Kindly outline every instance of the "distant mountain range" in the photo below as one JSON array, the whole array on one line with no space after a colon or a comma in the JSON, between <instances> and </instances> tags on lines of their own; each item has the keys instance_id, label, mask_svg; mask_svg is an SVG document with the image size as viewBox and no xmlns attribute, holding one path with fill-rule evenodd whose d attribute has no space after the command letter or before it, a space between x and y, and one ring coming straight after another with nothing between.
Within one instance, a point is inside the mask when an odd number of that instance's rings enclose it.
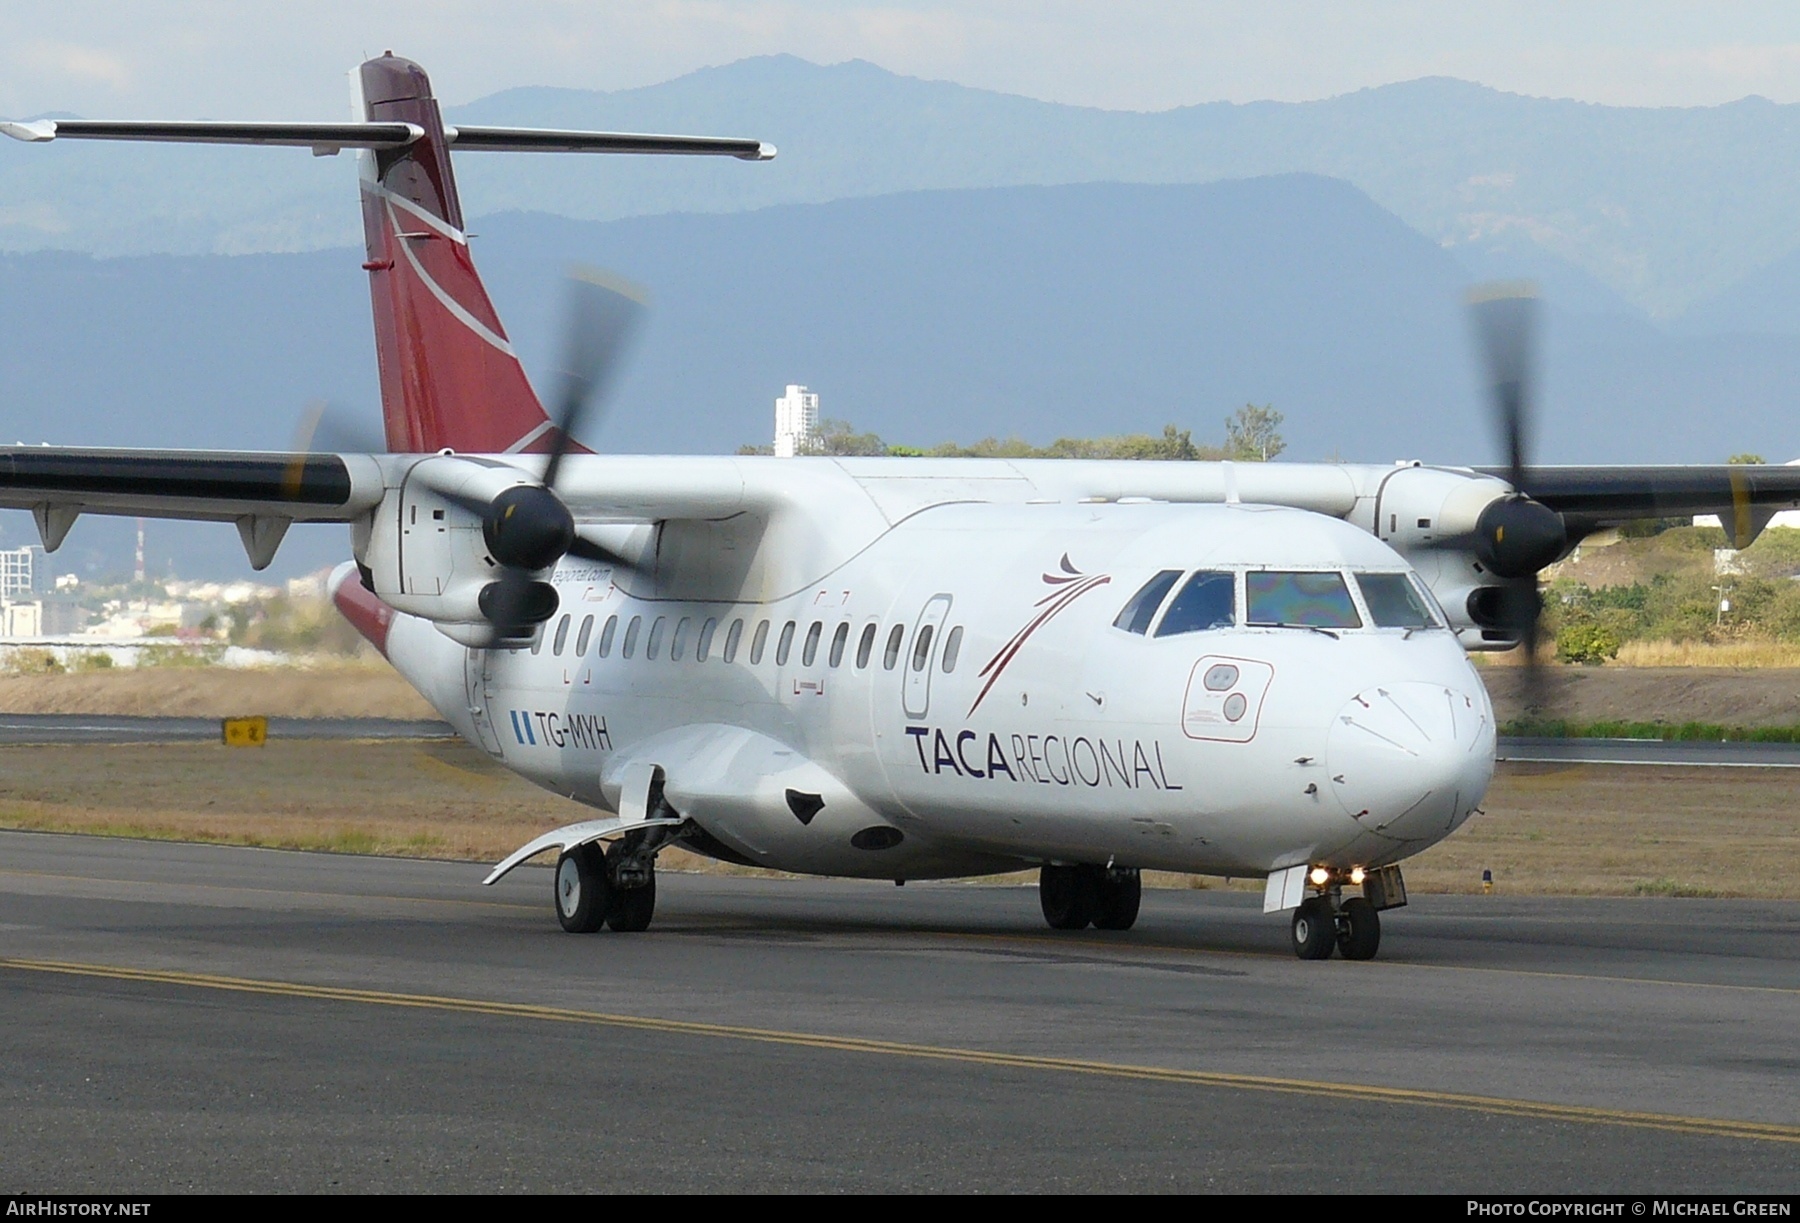
<instances>
[{"instance_id":1,"label":"distant mountain range","mask_svg":"<svg viewBox=\"0 0 1800 1223\"><path fill-rule=\"evenodd\" d=\"M1271 403L1285 414L1290 457L1477 463L1496 459L1462 304L1470 268L1347 183L1307 174L1202 185L1089 184L916 192L725 214L678 214L596 222L517 212L484 219L475 255L529 369L541 369L556 347L559 271L572 258L610 267L650 285L655 306L608 417L588 440L609 451L722 452L770 437L773 399L791 381L821 392L824 411L895 441L922 444L1013 433L1034 441L1180 426L1209 441L1242 403ZM378 420L369 310L360 251L342 248L301 254L100 259L63 252L0 257L0 430L9 442L281 448L309 399L334 399ZM1733 322L1784 296L1779 284L1758 279L1708 303L1686 330L1658 326L1579 271L1540 253L1532 257L1556 293L1547 318L1540 461L1715 461L1747 449L1783 459L1800 453L1800 311L1760 332ZM182 560L182 571L242 572L231 528L157 527L153 549L205 538L213 561ZM69 546L93 566L123 565L129 528L82 523ZM343 555L342 531L316 530L288 545L280 573ZM29 519L13 514L0 527L0 544L29 540Z\"/></svg>"},{"instance_id":2,"label":"distant mountain range","mask_svg":"<svg viewBox=\"0 0 1800 1223\"><path fill-rule=\"evenodd\" d=\"M479 218L517 209L595 220L676 212L722 212L922 190L1091 182L1196 183L1297 171L1347 180L1434 244L1505 269L1529 265L1547 253L1656 319L1670 319L1794 250L1800 203L1800 107L1754 99L1708 108L1623 108L1523 97L1449 79L1425 79L1308 103L1207 104L1150 114L1066 106L898 75L859 61L824 67L780 55L741 61L654 86L613 92L516 88L449 111L452 121L744 134L776 142L783 155L770 165L647 159L464 155L459 164L470 214ZM298 151L8 144L0 149L0 250L69 249L98 253L295 251L354 242L356 216L348 158L315 160Z\"/></svg>"}]
</instances>

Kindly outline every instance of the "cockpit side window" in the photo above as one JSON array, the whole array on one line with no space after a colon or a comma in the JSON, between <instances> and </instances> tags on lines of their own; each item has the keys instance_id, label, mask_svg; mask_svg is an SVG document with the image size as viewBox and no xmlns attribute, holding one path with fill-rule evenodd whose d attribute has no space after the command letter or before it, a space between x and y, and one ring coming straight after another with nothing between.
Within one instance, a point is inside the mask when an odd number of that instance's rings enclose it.
<instances>
[{"instance_id":1,"label":"cockpit side window","mask_svg":"<svg viewBox=\"0 0 1800 1223\"><path fill-rule=\"evenodd\" d=\"M1360 573L1355 576L1372 619L1378 628L1435 628L1436 619L1405 573Z\"/></svg>"},{"instance_id":2,"label":"cockpit side window","mask_svg":"<svg viewBox=\"0 0 1800 1223\"><path fill-rule=\"evenodd\" d=\"M1172 600L1156 629L1155 635L1159 637L1231 627L1235 624L1235 579L1232 572L1200 571L1192 575Z\"/></svg>"},{"instance_id":3,"label":"cockpit side window","mask_svg":"<svg viewBox=\"0 0 1800 1223\"><path fill-rule=\"evenodd\" d=\"M1135 634L1145 634L1163 600L1181 574L1181 570L1166 570L1158 573L1142 586L1132 597L1114 620L1113 626Z\"/></svg>"},{"instance_id":4,"label":"cockpit side window","mask_svg":"<svg viewBox=\"0 0 1800 1223\"><path fill-rule=\"evenodd\" d=\"M1342 574L1335 572L1263 572L1247 573L1247 600L1248 622L1253 625L1336 629L1361 627L1361 622Z\"/></svg>"}]
</instances>

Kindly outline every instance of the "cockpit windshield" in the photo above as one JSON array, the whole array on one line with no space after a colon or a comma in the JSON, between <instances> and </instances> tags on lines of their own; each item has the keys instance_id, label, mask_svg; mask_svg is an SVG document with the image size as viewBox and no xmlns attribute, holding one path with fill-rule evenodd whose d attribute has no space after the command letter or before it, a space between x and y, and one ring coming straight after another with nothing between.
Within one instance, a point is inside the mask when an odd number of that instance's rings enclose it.
<instances>
[{"instance_id":1,"label":"cockpit windshield","mask_svg":"<svg viewBox=\"0 0 1800 1223\"><path fill-rule=\"evenodd\" d=\"M1381 628L1418 629L1436 627L1437 621L1421 593L1406 573L1357 573L1356 580L1375 625Z\"/></svg>"},{"instance_id":2,"label":"cockpit windshield","mask_svg":"<svg viewBox=\"0 0 1800 1223\"><path fill-rule=\"evenodd\" d=\"M1246 574L1248 623L1252 625L1339 629L1360 628L1362 623L1343 576L1336 572L1286 572L1254 571Z\"/></svg>"},{"instance_id":3,"label":"cockpit windshield","mask_svg":"<svg viewBox=\"0 0 1800 1223\"><path fill-rule=\"evenodd\" d=\"M1155 631L1157 637L1232 627L1235 622L1235 575L1229 571L1202 571L1193 574L1171 601Z\"/></svg>"},{"instance_id":4,"label":"cockpit windshield","mask_svg":"<svg viewBox=\"0 0 1800 1223\"><path fill-rule=\"evenodd\" d=\"M1145 634L1164 598L1181 575L1181 570L1165 570L1158 573L1141 587L1115 618L1113 626L1140 635Z\"/></svg>"}]
</instances>

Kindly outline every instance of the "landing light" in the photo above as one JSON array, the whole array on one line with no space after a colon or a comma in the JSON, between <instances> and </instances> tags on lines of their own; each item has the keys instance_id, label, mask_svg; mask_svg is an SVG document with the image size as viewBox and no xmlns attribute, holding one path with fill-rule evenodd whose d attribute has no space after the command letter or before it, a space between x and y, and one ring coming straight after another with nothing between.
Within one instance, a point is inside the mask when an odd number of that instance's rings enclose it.
<instances>
[{"instance_id":1,"label":"landing light","mask_svg":"<svg viewBox=\"0 0 1800 1223\"><path fill-rule=\"evenodd\" d=\"M1315 867L1310 873L1309 878L1313 884L1321 887L1327 884L1330 879L1330 873L1326 868L1322 867Z\"/></svg>"},{"instance_id":2,"label":"landing light","mask_svg":"<svg viewBox=\"0 0 1800 1223\"><path fill-rule=\"evenodd\" d=\"M1364 882L1366 872L1360 866L1352 868L1349 876L1351 883L1355 886L1359 886Z\"/></svg>"}]
</instances>

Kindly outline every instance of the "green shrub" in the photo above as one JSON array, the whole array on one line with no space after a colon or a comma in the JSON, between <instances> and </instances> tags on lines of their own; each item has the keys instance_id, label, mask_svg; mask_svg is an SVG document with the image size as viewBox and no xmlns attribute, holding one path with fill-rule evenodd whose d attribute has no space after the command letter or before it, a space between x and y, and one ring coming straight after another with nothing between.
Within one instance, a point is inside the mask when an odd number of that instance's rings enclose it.
<instances>
[{"instance_id":1,"label":"green shrub","mask_svg":"<svg viewBox=\"0 0 1800 1223\"><path fill-rule=\"evenodd\" d=\"M1617 656L1621 645L1620 637L1611 629L1593 618L1584 617L1567 621L1556 633L1556 652L1559 661L1588 665L1597 665Z\"/></svg>"}]
</instances>

